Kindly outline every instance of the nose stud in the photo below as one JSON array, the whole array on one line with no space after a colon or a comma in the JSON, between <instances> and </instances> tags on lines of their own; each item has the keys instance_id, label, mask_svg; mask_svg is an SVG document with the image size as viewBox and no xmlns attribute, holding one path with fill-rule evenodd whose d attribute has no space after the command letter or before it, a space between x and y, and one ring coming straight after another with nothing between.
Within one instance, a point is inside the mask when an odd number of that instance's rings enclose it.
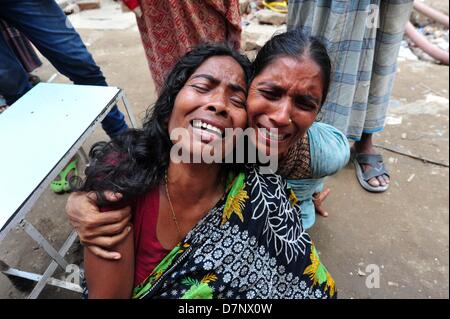
<instances>
[{"instance_id":1,"label":"nose stud","mask_svg":"<svg viewBox=\"0 0 450 319\"><path fill-rule=\"evenodd\" d=\"M292 119L290 117L289 119L289 123L292 123Z\"/></svg>"}]
</instances>

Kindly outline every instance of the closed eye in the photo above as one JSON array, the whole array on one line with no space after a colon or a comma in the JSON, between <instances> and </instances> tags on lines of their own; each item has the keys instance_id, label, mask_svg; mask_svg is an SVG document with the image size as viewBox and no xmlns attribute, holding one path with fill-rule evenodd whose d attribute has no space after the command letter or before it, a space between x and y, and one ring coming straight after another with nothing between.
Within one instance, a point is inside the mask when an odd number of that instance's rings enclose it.
<instances>
[{"instance_id":1,"label":"closed eye","mask_svg":"<svg viewBox=\"0 0 450 319\"><path fill-rule=\"evenodd\" d=\"M242 108L246 108L246 102L239 98L235 97L234 97L232 98L231 99L232 103L238 107Z\"/></svg>"},{"instance_id":2,"label":"closed eye","mask_svg":"<svg viewBox=\"0 0 450 319\"><path fill-rule=\"evenodd\" d=\"M309 111L318 111L319 108L317 102L316 104L315 99L308 96L299 96L294 99L295 103L296 106L304 110Z\"/></svg>"},{"instance_id":3,"label":"closed eye","mask_svg":"<svg viewBox=\"0 0 450 319\"><path fill-rule=\"evenodd\" d=\"M272 90L269 90L259 89L259 91L263 96L269 100L273 100L271 101L278 100L281 96L282 95L277 92Z\"/></svg>"},{"instance_id":4,"label":"closed eye","mask_svg":"<svg viewBox=\"0 0 450 319\"><path fill-rule=\"evenodd\" d=\"M209 88L207 86L203 85L202 85L194 84L196 85L191 85L191 87L192 87L197 91L201 93L205 93L209 91Z\"/></svg>"},{"instance_id":5,"label":"closed eye","mask_svg":"<svg viewBox=\"0 0 450 319\"><path fill-rule=\"evenodd\" d=\"M316 111L317 109L316 105L312 104L304 103L296 103L296 106L300 108L301 109L309 111Z\"/></svg>"}]
</instances>

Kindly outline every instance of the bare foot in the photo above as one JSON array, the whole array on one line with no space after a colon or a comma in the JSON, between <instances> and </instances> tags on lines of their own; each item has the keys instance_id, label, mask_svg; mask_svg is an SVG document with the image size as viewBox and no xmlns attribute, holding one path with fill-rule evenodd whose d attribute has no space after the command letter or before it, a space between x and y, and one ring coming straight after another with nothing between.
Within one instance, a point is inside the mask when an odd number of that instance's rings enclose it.
<instances>
[{"instance_id":1,"label":"bare foot","mask_svg":"<svg viewBox=\"0 0 450 319\"><path fill-rule=\"evenodd\" d=\"M316 213L324 217L328 217L328 213L322 206L323 202L329 194L331 189L327 188L322 191L323 192L315 193L313 195L313 201Z\"/></svg>"}]
</instances>

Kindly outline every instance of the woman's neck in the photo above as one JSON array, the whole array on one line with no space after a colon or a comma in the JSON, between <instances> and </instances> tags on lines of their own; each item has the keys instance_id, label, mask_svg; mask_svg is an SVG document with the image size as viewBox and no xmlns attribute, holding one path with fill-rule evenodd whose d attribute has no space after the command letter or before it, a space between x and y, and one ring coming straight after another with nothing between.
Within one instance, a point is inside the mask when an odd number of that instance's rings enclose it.
<instances>
[{"instance_id":1,"label":"woman's neck","mask_svg":"<svg viewBox=\"0 0 450 319\"><path fill-rule=\"evenodd\" d=\"M211 196L219 190L223 190L223 186L220 179L220 164L201 164L171 163L169 165L167 174L168 180L168 184L171 193L175 194L185 202L190 202L194 203L203 198Z\"/></svg>"}]
</instances>

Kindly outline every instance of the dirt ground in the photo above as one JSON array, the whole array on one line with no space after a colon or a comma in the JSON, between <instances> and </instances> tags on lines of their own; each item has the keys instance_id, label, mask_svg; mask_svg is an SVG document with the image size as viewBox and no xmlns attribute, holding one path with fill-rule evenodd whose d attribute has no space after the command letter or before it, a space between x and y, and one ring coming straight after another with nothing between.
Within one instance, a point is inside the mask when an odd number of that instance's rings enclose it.
<instances>
[{"instance_id":1,"label":"dirt ground","mask_svg":"<svg viewBox=\"0 0 450 319\"><path fill-rule=\"evenodd\" d=\"M449 298L449 145L449 105L448 100L449 68L424 62L400 61L393 94L393 100L386 129L374 137L377 145L445 164L444 166L428 163L380 148L391 172L392 185L388 191L382 194L371 194L363 190L356 180L353 166L349 165L336 175L328 179L327 186L333 190L325 205L330 214L329 218L320 218L312 229L311 234L320 252L322 260L334 277L341 298ZM142 118L146 108L155 101L155 93L137 28L129 20L121 22L122 29L110 30L78 29L110 84L124 89L137 117ZM64 208L67 195L56 195L49 190L43 194L27 217L56 247L60 247L71 230L65 217ZM0 245L0 258L12 266L40 273L44 271L50 260L23 231L17 230L11 232ZM24 298L27 293L16 288L4 275L0 275L0 298ZM44 290L40 298L79 298L78 294L50 287ZM45 60L44 65L35 72L45 81L57 71ZM74 245L67 257L71 262L80 263L82 259L80 245ZM88 140L85 145L86 150L96 141L107 139L100 127ZM380 276L379 287L370 288L365 284L372 279L374 269L378 269ZM54 82L69 82L59 75Z\"/></svg>"}]
</instances>

